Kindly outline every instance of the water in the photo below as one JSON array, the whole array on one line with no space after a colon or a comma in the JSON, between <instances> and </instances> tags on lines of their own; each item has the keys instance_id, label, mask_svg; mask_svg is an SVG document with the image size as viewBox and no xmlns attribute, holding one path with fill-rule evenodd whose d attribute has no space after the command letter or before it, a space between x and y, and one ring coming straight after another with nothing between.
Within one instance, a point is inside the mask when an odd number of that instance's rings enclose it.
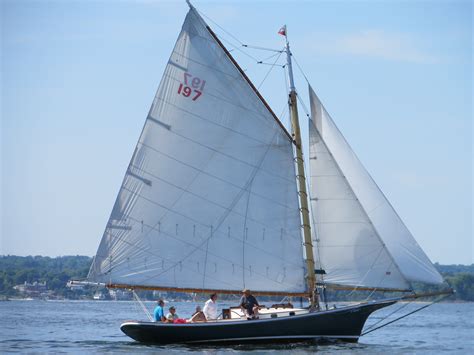
<instances>
[{"instance_id":1,"label":"water","mask_svg":"<svg viewBox=\"0 0 474 355\"><path fill-rule=\"evenodd\" d=\"M229 352L238 353L282 353L307 354L316 352L345 354L350 353L369 354L392 353L448 353L461 354L474 353L474 303L443 303L437 304L363 337L357 344L338 343L325 345L307 344L280 345L202 346L151 346L139 344L121 333L119 326L125 319L146 319L135 302L89 301L10 301L0 303L0 353L11 352L27 352L118 353L175 353L220 354ZM180 317L188 317L196 304L182 302L174 302ZM373 314L366 325L370 325L400 306L396 305ZM404 307L399 316L422 305L419 302ZM147 303L149 310L153 308L153 303Z\"/></svg>"}]
</instances>

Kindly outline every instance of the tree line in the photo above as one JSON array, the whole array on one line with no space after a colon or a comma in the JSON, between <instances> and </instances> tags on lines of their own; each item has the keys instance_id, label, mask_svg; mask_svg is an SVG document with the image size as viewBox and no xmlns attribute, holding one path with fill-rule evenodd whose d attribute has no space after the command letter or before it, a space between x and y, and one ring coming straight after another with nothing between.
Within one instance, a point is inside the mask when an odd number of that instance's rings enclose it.
<instances>
[{"instance_id":1,"label":"tree line","mask_svg":"<svg viewBox=\"0 0 474 355\"><path fill-rule=\"evenodd\" d=\"M13 287L20 284L37 282L46 282L48 289L53 291L56 295L67 298L77 298L78 294L65 287L69 279L85 279L93 258L86 256L65 256L52 258L44 256L0 256L0 295L10 297L19 295ZM449 300L474 301L474 264L468 265L441 265L436 262L435 266L456 293ZM335 291L327 290L326 295L328 301L337 301L363 299L368 296L366 292L352 291ZM432 292L440 289L432 285L422 284L415 284L415 291L420 292ZM389 296L385 294L375 294L370 297L380 298ZM95 291L92 287L83 292L90 295Z\"/></svg>"}]
</instances>

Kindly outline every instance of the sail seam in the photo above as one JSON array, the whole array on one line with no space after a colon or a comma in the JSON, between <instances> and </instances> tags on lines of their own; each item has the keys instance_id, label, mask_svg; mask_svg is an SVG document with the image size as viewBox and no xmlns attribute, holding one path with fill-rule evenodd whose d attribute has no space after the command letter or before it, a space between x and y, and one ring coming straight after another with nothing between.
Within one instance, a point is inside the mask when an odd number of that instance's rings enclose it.
<instances>
[{"instance_id":1,"label":"sail seam","mask_svg":"<svg viewBox=\"0 0 474 355\"><path fill-rule=\"evenodd\" d=\"M182 138L197 145L207 149L215 153L223 156L232 160L239 162L253 168L259 167L258 166L246 161L233 156L222 152L205 144L188 137L184 135L180 134L175 131L171 130L170 132L177 136ZM267 169L259 168L259 170L263 171L272 176L289 182L293 182L293 180L289 179L280 175L274 173Z\"/></svg>"},{"instance_id":2,"label":"sail seam","mask_svg":"<svg viewBox=\"0 0 474 355\"><path fill-rule=\"evenodd\" d=\"M195 252L199 250L203 251L201 248L206 242L208 238L198 245L192 244L174 236L172 234L162 230L160 230L159 232L166 235L171 238L195 248L195 249L184 258L180 261L183 261ZM179 262L172 261L162 257L156 254L152 253L145 249L140 249L142 248L124 240L120 240L131 246L138 248L142 251L161 258L173 264L173 265L157 275L153 275L152 277L145 279L145 281L152 278L159 276L177 266ZM262 273L254 270L255 273L263 277L280 285L285 284L282 282L280 282L275 279L270 278ZM234 264L231 260L224 258L222 255L209 252L209 254L224 261L229 262L230 264ZM250 269L242 265L237 264L237 266L250 272ZM158 232L158 230L154 227L145 223L145 225ZM274 257L279 258L280 256L266 252L270 255ZM300 266L289 262L288 263L290 265L296 267ZM136 222L140 222L138 220L132 217L128 217ZM221 281L220 279L213 278L214 280ZM263 249L255 247L263 251ZM119 265L121 263L115 263ZM148 271L143 271L144 273ZM237 238L233 238L237 240Z\"/></svg>"},{"instance_id":3,"label":"sail seam","mask_svg":"<svg viewBox=\"0 0 474 355\"><path fill-rule=\"evenodd\" d=\"M172 183L149 172L141 169L132 165L134 167L138 170L139 170L145 174L148 175L153 178L156 179L185 192L191 195L201 199L215 206L216 206L220 207L224 209L228 209L229 208L216 202L212 201L208 199L203 196L197 194L185 189L185 188ZM286 209L290 210L292 209L288 206L283 204L278 204L282 207ZM255 196L262 197L258 194L256 194L252 192L251 194ZM243 216L242 214L237 212L238 211L233 211L238 215ZM264 224L259 221L255 220L252 220L258 223L264 225ZM239 189L243 189L240 187L234 186ZM270 200L268 200L272 202L274 201ZM215 177L213 176L211 175L211 177Z\"/></svg>"},{"instance_id":4,"label":"sail seam","mask_svg":"<svg viewBox=\"0 0 474 355\"><path fill-rule=\"evenodd\" d=\"M139 144L155 152L175 161L180 163L205 175L213 178L224 183L239 189L239 190L243 188L243 187L235 184L231 182L214 175L211 174L203 170L193 166L183 161L169 155L159 150L144 143L140 142L139 143ZM253 194L276 204L278 204L283 207L287 207L286 205L282 204L279 202L260 194L254 192Z\"/></svg>"},{"instance_id":5,"label":"sail seam","mask_svg":"<svg viewBox=\"0 0 474 355\"><path fill-rule=\"evenodd\" d=\"M206 227L211 227L208 225L176 211L170 207L165 206L154 200L145 197L140 194L133 191L129 189L124 187L123 189L129 192L137 197L163 208L170 212L175 213L179 215L184 218L188 219L196 223ZM231 208L216 204L209 201L203 198L202 199L211 203L223 209L228 212L227 215L233 213L241 217L245 217L244 215L239 213L235 211ZM251 221L271 230L278 232L278 231L267 224L249 217ZM198 197L200 197L188 191L183 188L183 192L189 193L191 195ZM286 234L294 239L298 239L300 238L292 234ZM244 189L242 188L239 194L241 194ZM238 198L238 196L235 197Z\"/></svg>"},{"instance_id":6,"label":"sail seam","mask_svg":"<svg viewBox=\"0 0 474 355\"><path fill-rule=\"evenodd\" d=\"M160 233L166 234L169 237L173 239L188 245L195 248L198 248L204 244L196 245L179 238L167 232L162 230L158 230L150 224L144 223L144 225ZM268 252L268 251L257 246L255 244L247 243L253 248L257 249L275 258L279 258L281 256ZM213 256L218 257L225 261L231 262L230 260L225 258L218 254L211 253L209 253ZM142 222L133 217L129 216L129 218L137 223ZM231 233L231 238L237 241L241 241L241 239L234 237ZM297 267L300 266L289 261L288 264ZM219 232L220 236L225 236L223 232ZM154 256L159 256L157 255L150 252L150 254ZM146 249L141 250L146 252ZM237 265L242 266L243 265Z\"/></svg>"},{"instance_id":7,"label":"sail seam","mask_svg":"<svg viewBox=\"0 0 474 355\"><path fill-rule=\"evenodd\" d=\"M121 243L122 242L141 251L152 255L160 258L167 261L168 262L172 263L174 262L170 260L162 257L162 256L152 253L149 251L132 243L125 240L121 240ZM118 264L119 265L123 264L126 261L119 262L115 262L116 268ZM158 276L156 275L144 279L145 282L150 279ZM212 278L215 280L227 284L227 282L218 279ZM165 271L166 272L176 267L176 263L174 266L170 268ZM143 273L147 273L145 272L153 271L153 269L151 270L145 270L141 272ZM198 273L199 275L199 272L194 269L190 269ZM162 273L158 275L159 276L164 273ZM104 275L107 273L103 273ZM139 273L134 273L137 274ZM126 276L128 275L123 275Z\"/></svg>"},{"instance_id":8,"label":"sail seam","mask_svg":"<svg viewBox=\"0 0 474 355\"><path fill-rule=\"evenodd\" d=\"M134 244L128 241L118 238L114 237L114 239L118 239L122 242L141 251L152 255L167 261L168 262L173 263L174 261L165 258L157 254L153 253L148 250ZM158 276L176 267L178 264L178 262L161 273L144 279L145 283L148 280ZM174 239L182 242L191 246L195 247L196 246L177 238L166 232L160 231L160 233L163 233ZM284 285L284 283L270 278L258 272L255 273L263 277L280 285ZM217 254L211 253L211 255L221 259L230 263L233 262ZM123 261L115 261L114 268L119 266L127 261L127 258ZM153 269L144 270L139 273L137 272L133 274L147 273L148 272L153 271ZM209 277L216 281L229 284L222 280L213 277ZM108 271L98 275L104 275L110 272L112 270L108 270ZM128 217L137 222L139 221L134 218ZM156 230L153 226L147 225L149 227ZM237 265L244 269L246 268L241 265ZM195 271L194 267L189 269ZM158 263L158 262L149 264L152 265ZM196 271L197 273L202 275L202 273ZM132 275L132 274L127 274L123 276ZM156 271L159 268L155 268Z\"/></svg>"},{"instance_id":9,"label":"sail seam","mask_svg":"<svg viewBox=\"0 0 474 355\"><path fill-rule=\"evenodd\" d=\"M227 126L223 125L192 112L188 110L184 109L161 97L156 97L162 102L174 107L178 110L186 113L192 116L214 125L225 129L237 134L255 141L262 144L268 144L268 143L257 138L244 133ZM242 106L233 104L235 106L241 108L264 117L264 116L257 112L248 109ZM226 102L231 103L226 100L211 94L209 95ZM280 149L280 144L276 146Z\"/></svg>"}]
</instances>

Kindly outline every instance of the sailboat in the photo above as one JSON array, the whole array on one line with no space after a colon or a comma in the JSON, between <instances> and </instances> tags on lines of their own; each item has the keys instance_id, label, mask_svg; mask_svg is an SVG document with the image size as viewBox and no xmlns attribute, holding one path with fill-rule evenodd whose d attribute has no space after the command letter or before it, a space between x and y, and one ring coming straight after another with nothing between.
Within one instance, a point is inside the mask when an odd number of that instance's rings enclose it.
<instances>
[{"instance_id":1,"label":"sailboat","mask_svg":"<svg viewBox=\"0 0 474 355\"><path fill-rule=\"evenodd\" d=\"M239 294L244 289L250 289L254 295L307 297L309 307L294 308L290 303L261 308L259 319L248 320L238 308L224 309L218 319L200 323L173 324L149 321L127 321L121 325L121 331L135 340L148 343L235 343L265 341L293 341L329 339L357 342L369 314L409 297L418 297L412 286L413 281L441 285L444 281L358 159L309 85L311 116L308 122L309 139L302 139L297 108L297 94L292 73L292 57L286 33L286 53L290 87L288 100L292 126L289 132L220 40L191 3L190 7L140 135L88 275L89 280L114 288L202 293ZM322 307L322 301L325 289L338 289L401 292L403 296L335 308ZM303 147L309 141L309 179L306 174Z\"/></svg>"}]
</instances>

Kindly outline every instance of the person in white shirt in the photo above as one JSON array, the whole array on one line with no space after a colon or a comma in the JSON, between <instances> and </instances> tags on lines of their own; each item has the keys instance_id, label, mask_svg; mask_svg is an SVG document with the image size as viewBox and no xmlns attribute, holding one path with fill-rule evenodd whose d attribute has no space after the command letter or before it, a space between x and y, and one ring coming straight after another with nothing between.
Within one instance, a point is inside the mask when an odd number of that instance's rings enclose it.
<instances>
[{"instance_id":1,"label":"person in white shirt","mask_svg":"<svg viewBox=\"0 0 474 355\"><path fill-rule=\"evenodd\" d=\"M203 310L203 312L207 320L210 320L217 319L218 315L217 304L216 302L217 298L217 293L216 295L215 293L210 295L210 299L206 301Z\"/></svg>"}]
</instances>

